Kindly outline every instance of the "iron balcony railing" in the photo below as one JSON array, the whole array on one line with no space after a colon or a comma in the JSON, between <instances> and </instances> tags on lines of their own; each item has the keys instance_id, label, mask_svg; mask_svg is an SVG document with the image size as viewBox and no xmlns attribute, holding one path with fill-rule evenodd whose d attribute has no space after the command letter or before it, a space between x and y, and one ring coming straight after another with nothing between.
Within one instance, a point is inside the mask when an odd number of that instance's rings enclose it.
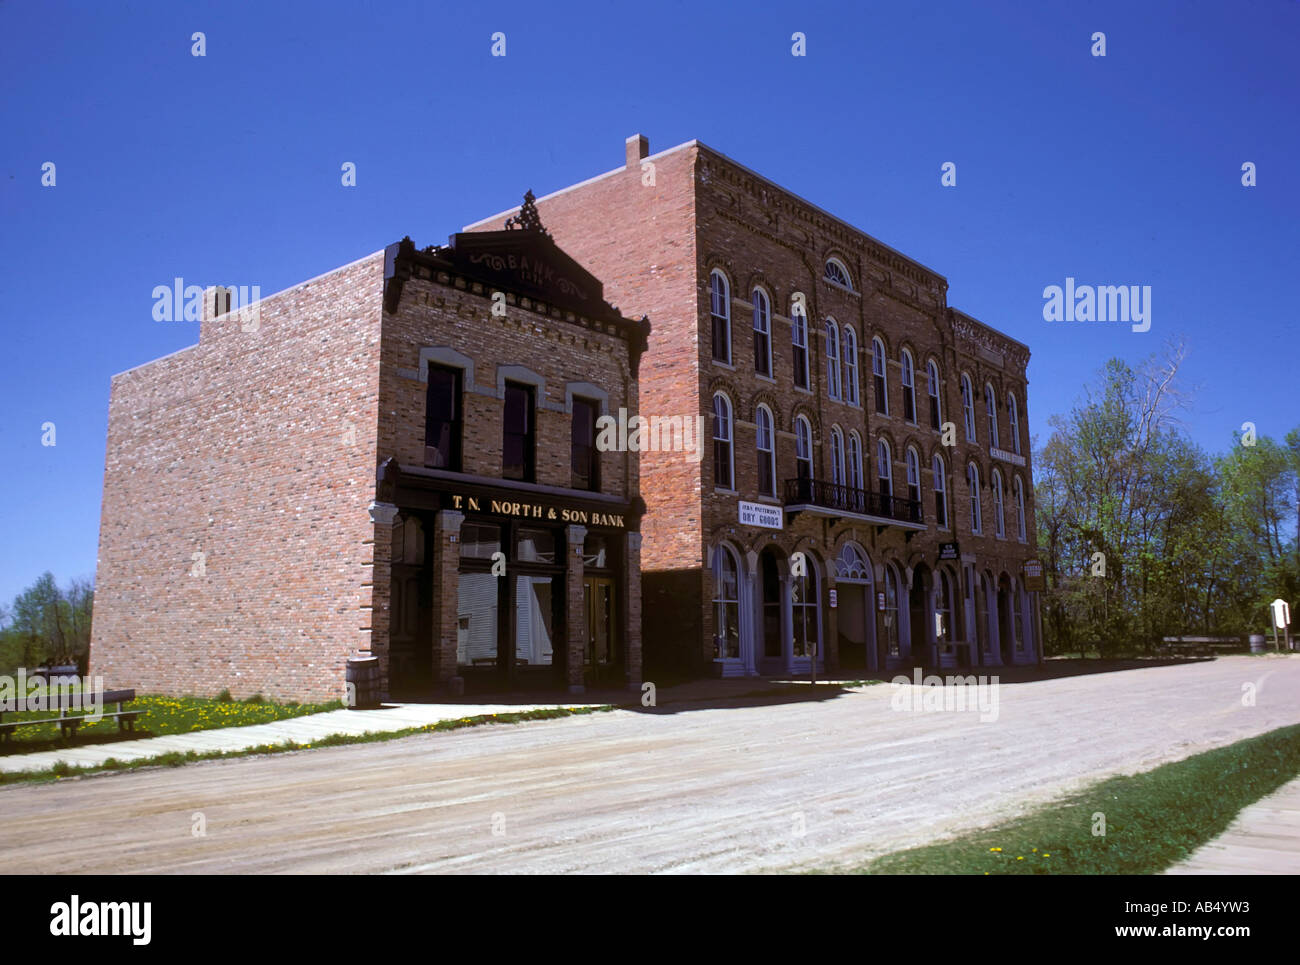
<instances>
[{"instance_id":1,"label":"iron balcony railing","mask_svg":"<svg viewBox=\"0 0 1300 965\"><path fill-rule=\"evenodd\" d=\"M813 479L798 478L786 480L785 505L809 505L863 515L897 520L917 524L923 524L922 507L920 501Z\"/></svg>"}]
</instances>

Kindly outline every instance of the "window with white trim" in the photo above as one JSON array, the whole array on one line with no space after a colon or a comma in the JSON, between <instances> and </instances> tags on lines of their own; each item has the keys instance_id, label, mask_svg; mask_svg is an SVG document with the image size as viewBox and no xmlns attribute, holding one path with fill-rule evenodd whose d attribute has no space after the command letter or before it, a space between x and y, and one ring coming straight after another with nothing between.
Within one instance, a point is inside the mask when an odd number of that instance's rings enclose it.
<instances>
[{"instance_id":1,"label":"window with white trim","mask_svg":"<svg viewBox=\"0 0 1300 965\"><path fill-rule=\"evenodd\" d=\"M1003 482L1000 471L995 468L992 472L993 501L995 513L995 535L999 538L1005 538Z\"/></svg>"},{"instance_id":2,"label":"window with white trim","mask_svg":"<svg viewBox=\"0 0 1300 965\"><path fill-rule=\"evenodd\" d=\"M773 418L769 409L764 405L759 404L756 411L756 446L757 450L759 491L761 495L776 497L775 451L773 425Z\"/></svg>"},{"instance_id":3,"label":"window with white trim","mask_svg":"<svg viewBox=\"0 0 1300 965\"><path fill-rule=\"evenodd\" d=\"M919 505L921 497L919 466L919 457L917 452L913 447L909 446L906 451L906 467L908 494L908 499Z\"/></svg>"},{"instance_id":4,"label":"window with white trim","mask_svg":"<svg viewBox=\"0 0 1300 965\"><path fill-rule=\"evenodd\" d=\"M729 399L722 393L716 393L713 400L714 414L713 439L714 443L715 481L716 488L729 490L733 488L732 407Z\"/></svg>"},{"instance_id":5,"label":"window with white trim","mask_svg":"<svg viewBox=\"0 0 1300 965\"><path fill-rule=\"evenodd\" d=\"M833 426L831 440L832 484L843 486L846 481L844 439L841 430L838 426Z\"/></svg>"},{"instance_id":6,"label":"window with white trim","mask_svg":"<svg viewBox=\"0 0 1300 965\"><path fill-rule=\"evenodd\" d=\"M873 339L872 365L875 402L875 409L878 414L888 415L887 381L885 348L882 340L878 337Z\"/></svg>"},{"instance_id":7,"label":"window with white trim","mask_svg":"<svg viewBox=\"0 0 1300 965\"><path fill-rule=\"evenodd\" d=\"M1019 426L1019 411L1016 398L1014 393L1008 392L1008 407L1011 438L1014 453L1022 456Z\"/></svg>"},{"instance_id":8,"label":"window with white trim","mask_svg":"<svg viewBox=\"0 0 1300 965\"><path fill-rule=\"evenodd\" d=\"M809 368L807 330L807 319L800 305L795 307L792 316L792 340L794 380L796 386L803 389L809 389Z\"/></svg>"},{"instance_id":9,"label":"window with white trim","mask_svg":"<svg viewBox=\"0 0 1300 965\"><path fill-rule=\"evenodd\" d=\"M908 423L916 424L916 407L914 363L912 355L908 349L904 348L901 353L903 398L904 404L904 418Z\"/></svg>"},{"instance_id":10,"label":"window with white trim","mask_svg":"<svg viewBox=\"0 0 1300 965\"><path fill-rule=\"evenodd\" d=\"M848 457L847 462L848 484L854 490L863 490L863 471L861 442L856 431L850 430L848 442Z\"/></svg>"},{"instance_id":11,"label":"window with white trim","mask_svg":"<svg viewBox=\"0 0 1300 965\"><path fill-rule=\"evenodd\" d=\"M965 435L968 442L977 442L976 433L972 383L968 375L963 372L960 383L964 420Z\"/></svg>"},{"instance_id":12,"label":"window with white trim","mask_svg":"<svg viewBox=\"0 0 1300 965\"><path fill-rule=\"evenodd\" d=\"M1023 482L1018 475L1014 477L1013 486L1016 503L1018 540L1023 543L1027 541L1026 509Z\"/></svg>"},{"instance_id":13,"label":"window with white trim","mask_svg":"<svg viewBox=\"0 0 1300 965\"><path fill-rule=\"evenodd\" d=\"M932 428L941 430L942 420L938 366L934 360L928 360L927 365L927 374L930 420Z\"/></svg>"},{"instance_id":14,"label":"window with white trim","mask_svg":"<svg viewBox=\"0 0 1300 965\"><path fill-rule=\"evenodd\" d=\"M710 275L710 292L712 343L712 359L728 364L731 362L730 307L729 284L724 274L715 268Z\"/></svg>"},{"instance_id":15,"label":"window with white trim","mask_svg":"<svg viewBox=\"0 0 1300 965\"><path fill-rule=\"evenodd\" d=\"M932 466L933 484L935 505L937 527L944 529L948 528L948 521L946 495L946 470L942 457L936 454L933 459Z\"/></svg>"},{"instance_id":16,"label":"window with white trim","mask_svg":"<svg viewBox=\"0 0 1300 965\"><path fill-rule=\"evenodd\" d=\"M829 258L826 263L824 270L824 279L848 290L853 290L852 285L846 266L836 258Z\"/></svg>"},{"instance_id":17,"label":"window with white trim","mask_svg":"<svg viewBox=\"0 0 1300 965\"><path fill-rule=\"evenodd\" d=\"M756 288L752 294L753 316L754 356L755 372L768 377L772 376L770 305L767 295L762 289Z\"/></svg>"},{"instance_id":18,"label":"window with white trim","mask_svg":"<svg viewBox=\"0 0 1300 965\"><path fill-rule=\"evenodd\" d=\"M810 424L806 417L799 415L795 421L797 478L811 480L813 476L812 441Z\"/></svg>"},{"instance_id":19,"label":"window with white trim","mask_svg":"<svg viewBox=\"0 0 1300 965\"><path fill-rule=\"evenodd\" d=\"M851 326L846 325L843 330L844 400L853 405L859 405L857 341L856 333Z\"/></svg>"},{"instance_id":20,"label":"window with white trim","mask_svg":"<svg viewBox=\"0 0 1300 965\"><path fill-rule=\"evenodd\" d=\"M990 383L986 383L985 390L986 411L989 424L989 432L990 444L992 448L1000 448L998 425L996 413L996 395Z\"/></svg>"},{"instance_id":21,"label":"window with white trim","mask_svg":"<svg viewBox=\"0 0 1300 965\"><path fill-rule=\"evenodd\" d=\"M978 468L974 463L969 463L967 477L970 502L970 520L972 532L976 534L982 533L982 518L980 500L980 482Z\"/></svg>"},{"instance_id":22,"label":"window with white trim","mask_svg":"<svg viewBox=\"0 0 1300 965\"><path fill-rule=\"evenodd\" d=\"M831 399L839 400L841 396L840 361L839 352L839 329L834 319L827 319L825 323L826 356L827 372L827 393Z\"/></svg>"}]
</instances>

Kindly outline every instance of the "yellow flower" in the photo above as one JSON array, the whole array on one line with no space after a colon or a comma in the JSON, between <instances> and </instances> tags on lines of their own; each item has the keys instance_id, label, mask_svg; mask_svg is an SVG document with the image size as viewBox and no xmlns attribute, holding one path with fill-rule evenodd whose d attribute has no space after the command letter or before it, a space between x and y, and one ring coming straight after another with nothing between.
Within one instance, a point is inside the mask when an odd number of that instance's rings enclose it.
<instances>
[{"instance_id":1,"label":"yellow flower","mask_svg":"<svg viewBox=\"0 0 1300 965\"><path fill-rule=\"evenodd\" d=\"M993 847L989 849L992 852L1000 852L1003 850L999 847Z\"/></svg>"},{"instance_id":2,"label":"yellow flower","mask_svg":"<svg viewBox=\"0 0 1300 965\"><path fill-rule=\"evenodd\" d=\"M1016 860L1021 861L1019 860L1024 860L1024 856L1018 856Z\"/></svg>"}]
</instances>

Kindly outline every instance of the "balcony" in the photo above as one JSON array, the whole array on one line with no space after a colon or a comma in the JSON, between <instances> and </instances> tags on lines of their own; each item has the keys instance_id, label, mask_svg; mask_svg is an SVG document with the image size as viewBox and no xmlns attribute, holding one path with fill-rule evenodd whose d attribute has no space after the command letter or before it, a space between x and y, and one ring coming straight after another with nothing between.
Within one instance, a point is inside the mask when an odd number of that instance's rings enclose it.
<instances>
[{"instance_id":1,"label":"balcony","mask_svg":"<svg viewBox=\"0 0 1300 965\"><path fill-rule=\"evenodd\" d=\"M852 518L875 524L880 528L895 526L912 532L926 530L920 501L813 479L787 479L785 494L785 511L790 514L805 512L836 518Z\"/></svg>"}]
</instances>

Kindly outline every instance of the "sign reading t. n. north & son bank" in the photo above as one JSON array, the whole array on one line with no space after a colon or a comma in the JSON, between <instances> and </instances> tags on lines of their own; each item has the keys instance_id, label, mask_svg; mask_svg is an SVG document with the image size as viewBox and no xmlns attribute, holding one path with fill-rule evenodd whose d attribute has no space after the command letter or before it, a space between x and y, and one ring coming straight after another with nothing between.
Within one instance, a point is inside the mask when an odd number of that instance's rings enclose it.
<instances>
[{"instance_id":1,"label":"sign reading t. n. north & son bank","mask_svg":"<svg viewBox=\"0 0 1300 965\"><path fill-rule=\"evenodd\" d=\"M554 522L622 528L626 525L622 514L610 513L555 506L542 503L453 494L451 498L453 509L464 512L483 513Z\"/></svg>"},{"instance_id":2,"label":"sign reading t. n. north & son bank","mask_svg":"<svg viewBox=\"0 0 1300 965\"><path fill-rule=\"evenodd\" d=\"M775 529L779 530L783 528L783 511L781 507L758 503L739 501L738 506L738 519L741 524Z\"/></svg>"}]
</instances>

